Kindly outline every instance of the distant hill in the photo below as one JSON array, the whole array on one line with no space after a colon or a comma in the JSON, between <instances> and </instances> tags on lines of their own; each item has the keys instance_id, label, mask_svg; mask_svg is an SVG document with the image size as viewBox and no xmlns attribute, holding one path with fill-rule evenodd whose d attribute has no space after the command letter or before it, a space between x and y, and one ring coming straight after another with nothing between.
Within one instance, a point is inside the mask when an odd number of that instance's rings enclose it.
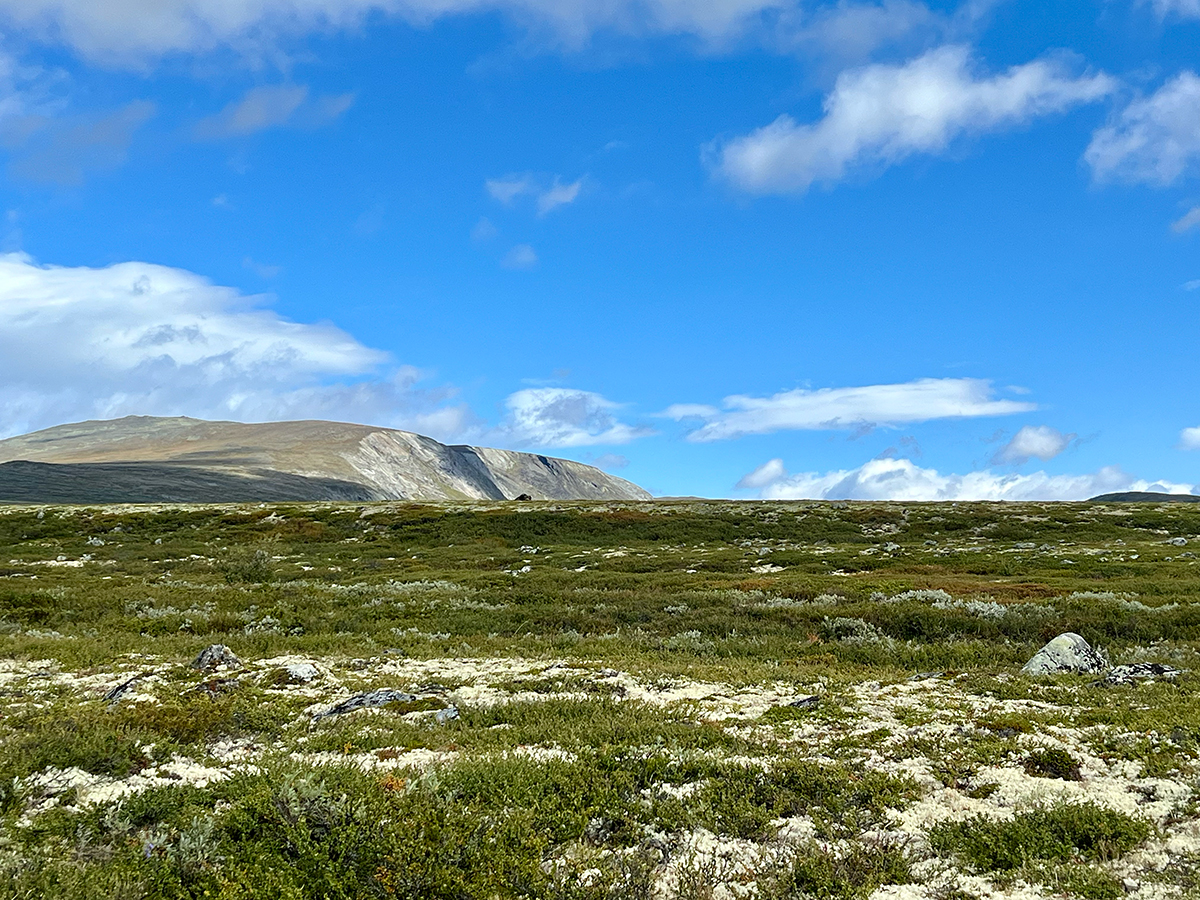
<instances>
[{"instance_id":1,"label":"distant hill","mask_svg":"<svg viewBox=\"0 0 1200 900\"><path fill-rule=\"evenodd\" d=\"M130 416L126 418L64 425L0 441L0 502L43 503L160 502L228 502L284 500L418 500L515 499L525 494L535 499L650 499L651 495L634 484L582 463L534 454L462 445L445 445L429 437L392 429L322 421L305 421L251 424L193 419Z\"/></svg>"},{"instance_id":2,"label":"distant hill","mask_svg":"<svg viewBox=\"0 0 1200 900\"><path fill-rule=\"evenodd\" d=\"M1172 494L1152 492L1119 492L1105 494L1090 498L1089 502L1140 502L1151 503L1172 502L1193 503L1200 502L1200 495L1188 494Z\"/></svg>"}]
</instances>

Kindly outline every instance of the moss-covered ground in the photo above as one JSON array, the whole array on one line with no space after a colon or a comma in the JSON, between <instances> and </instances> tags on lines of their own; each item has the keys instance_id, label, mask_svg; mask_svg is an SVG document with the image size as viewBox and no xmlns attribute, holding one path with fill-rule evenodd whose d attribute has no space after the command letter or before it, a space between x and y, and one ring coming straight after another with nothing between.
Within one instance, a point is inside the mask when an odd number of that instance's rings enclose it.
<instances>
[{"instance_id":1,"label":"moss-covered ground","mask_svg":"<svg viewBox=\"0 0 1200 900\"><path fill-rule=\"evenodd\" d=\"M683 501L646 503L332 504L250 506L0 507L0 897L130 898L769 898L1200 897L1200 505L756 503ZM1076 631L1117 663L1164 662L1181 674L1109 688L1091 674L1028 678L1019 669L1050 637ZM240 661L201 673L188 665L206 645L228 645ZM382 688L400 692L373 708L326 715L347 698Z\"/></svg>"}]
</instances>

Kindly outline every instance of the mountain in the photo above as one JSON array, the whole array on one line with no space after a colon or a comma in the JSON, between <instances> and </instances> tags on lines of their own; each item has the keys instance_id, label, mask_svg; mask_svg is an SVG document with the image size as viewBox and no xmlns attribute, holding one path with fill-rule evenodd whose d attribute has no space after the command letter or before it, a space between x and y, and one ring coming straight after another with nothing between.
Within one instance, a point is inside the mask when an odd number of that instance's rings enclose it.
<instances>
[{"instance_id":1,"label":"mountain","mask_svg":"<svg viewBox=\"0 0 1200 900\"><path fill-rule=\"evenodd\" d=\"M526 494L536 499L650 499L651 495L636 485L581 463L534 454L462 445L446 445L426 436L392 429L323 421L304 421L251 424L193 419L132 416L125 418L63 425L0 441L0 502L49 503L154 502L228 502L290 500L417 500L514 499Z\"/></svg>"},{"instance_id":2,"label":"mountain","mask_svg":"<svg viewBox=\"0 0 1200 900\"><path fill-rule=\"evenodd\" d=\"M1090 498L1088 502L1138 502L1142 503L1183 502L1200 502L1200 495L1188 494L1174 494L1154 492L1135 492L1131 491L1105 494Z\"/></svg>"}]
</instances>

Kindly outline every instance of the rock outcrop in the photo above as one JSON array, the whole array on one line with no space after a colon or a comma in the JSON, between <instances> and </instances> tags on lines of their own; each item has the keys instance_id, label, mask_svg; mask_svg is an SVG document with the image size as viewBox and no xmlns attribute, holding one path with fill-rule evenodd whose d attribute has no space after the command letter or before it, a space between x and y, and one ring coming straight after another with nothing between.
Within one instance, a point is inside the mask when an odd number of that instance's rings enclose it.
<instances>
[{"instance_id":1,"label":"rock outcrop","mask_svg":"<svg viewBox=\"0 0 1200 900\"><path fill-rule=\"evenodd\" d=\"M650 500L650 494L630 482L581 463L535 454L463 445L445 445L429 437L393 429L320 421L251 424L207 421L188 418L130 417L65 425L0 441L0 502L45 503L294 501L313 500L409 500L428 501L530 499Z\"/></svg>"}]
</instances>

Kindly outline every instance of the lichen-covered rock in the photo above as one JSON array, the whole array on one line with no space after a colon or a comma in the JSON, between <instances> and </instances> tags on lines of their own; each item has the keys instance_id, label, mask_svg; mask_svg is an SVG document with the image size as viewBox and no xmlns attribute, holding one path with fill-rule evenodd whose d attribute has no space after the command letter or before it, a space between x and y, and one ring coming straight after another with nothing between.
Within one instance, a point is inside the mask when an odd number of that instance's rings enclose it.
<instances>
[{"instance_id":1,"label":"lichen-covered rock","mask_svg":"<svg viewBox=\"0 0 1200 900\"><path fill-rule=\"evenodd\" d=\"M1094 674L1107 671L1111 666L1106 654L1091 647L1084 638L1077 634L1068 632L1060 635L1051 640L1028 661L1022 669L1023 674L1034 675L1067 674Z\"/></svg>"},{"instance_id":2,"label":"lichen-covered rock","mask_svg":"<svg viewBox=\"0 0 1200 900\"><path fill-rule=\"evenodd\" d=\"M1164 678L1171 679L1181 674L1181 670L1168 665L1157 663L1141 663L1117 666L1107 673L1100 683L1107 686L1130 685L1142 680L1157 678Z\"/></svg>"},{"instance_id":3,"label":"lichen-covered rock","mask_svg":"<svg viewBox=\"0 0 1200 900\"><path fill-rule=\"evenodd\" d=\"M320 678L321 672L312 662L299 662L289 664L283 667L284 682L288 684L308 684Z\"/></svg>"},{"instance_id":4,"label":"lichen-covered rock","mask_svg":"<svg viewBox=\"0 0 1200 900\"><path fill-rule=\"evenodd\" d=\"M392 703L412 703L418 699L417 695L393 689L383 688L372 691L354 695L317 714L312 718L317 719L343 714L364 708L379 707Z\"/></svg>"},{"instance_id":5,"label":"lichen-covered rock","mask_svg":"<svg viewBox=\"0 0 1200 900\"><path fill-rule=\"evenodd\" d=\"M201 651L191 664L192 668L204 671L214 671L219 668L224 667L236 668L241 666L241 661L228 646L221 644L213 644Z\"/></svg>"}]
</instances>

